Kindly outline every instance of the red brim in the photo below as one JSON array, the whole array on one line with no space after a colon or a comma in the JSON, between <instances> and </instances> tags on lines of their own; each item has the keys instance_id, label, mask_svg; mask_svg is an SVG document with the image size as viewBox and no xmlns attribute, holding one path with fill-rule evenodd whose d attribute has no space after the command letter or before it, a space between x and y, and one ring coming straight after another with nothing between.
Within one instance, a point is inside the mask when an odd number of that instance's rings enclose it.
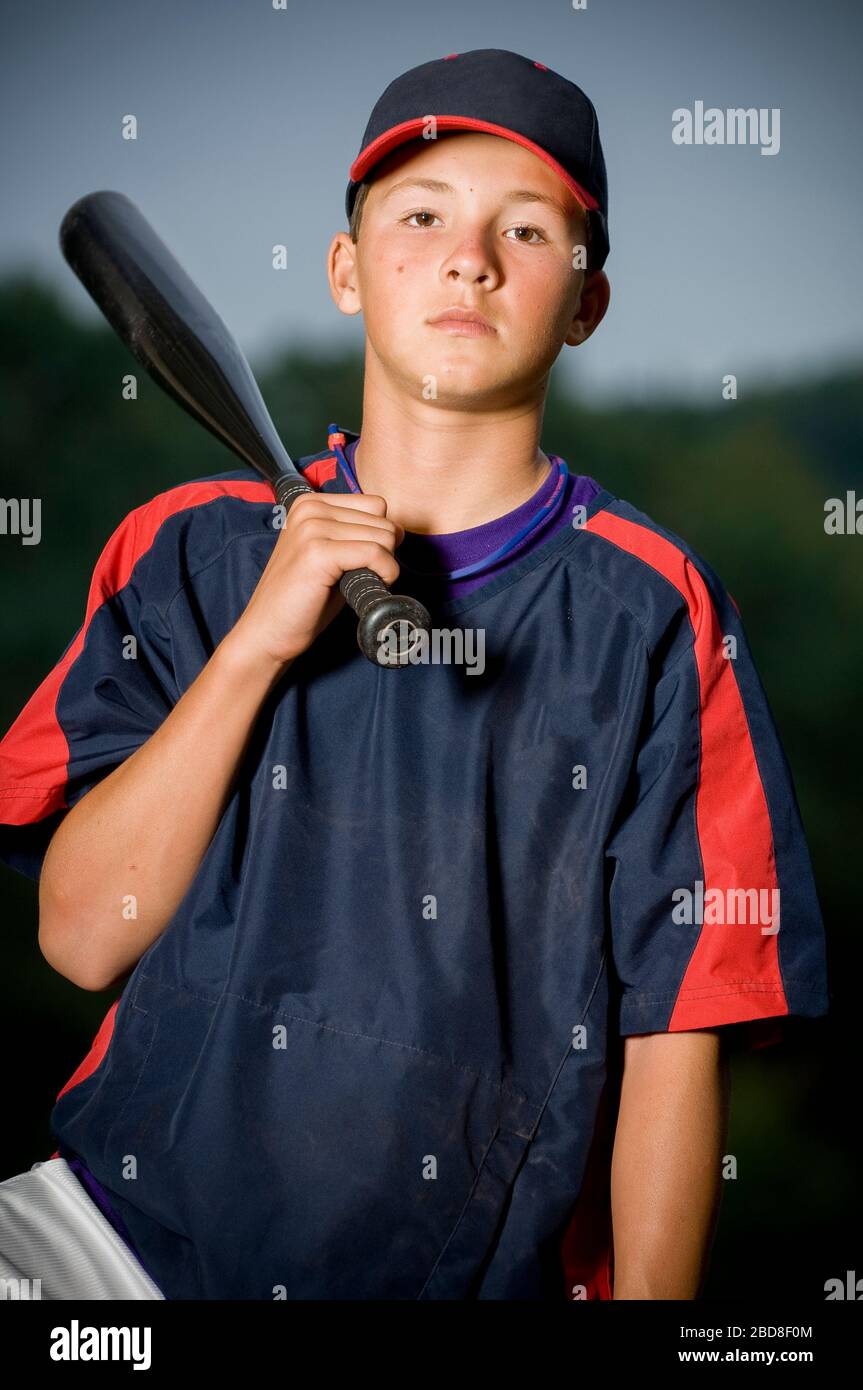
<instances>
[{"instance_id":1,"label":"red brim","mask_svg":"<svg viewBox=\"0 0 863 1390\"><path fill-rule=\"evenodd\" d=\"M362 151L350 168L350 179L358 184L370 169L398 146L418 137L428 125L429 121L434 120L436 128L447 130L460 129L485 132L511 140L533 153L558 175L585 209L591 211L598 210L598 203L548 152L520 133L493 123L467 117L430 115L404 122L384 132Z\"/></svg>"}]
</instances>

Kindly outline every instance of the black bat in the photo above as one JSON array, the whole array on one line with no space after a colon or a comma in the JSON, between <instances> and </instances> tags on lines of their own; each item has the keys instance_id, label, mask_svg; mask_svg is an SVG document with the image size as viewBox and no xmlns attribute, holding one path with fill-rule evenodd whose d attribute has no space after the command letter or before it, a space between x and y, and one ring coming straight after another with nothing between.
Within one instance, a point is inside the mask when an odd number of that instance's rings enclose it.
<instances>
[{"instance_id":1,"label":"black bat","mask_svg":"<svg viewBox=\"0 0 863 1390\"><path fill-rule=\"evenodd\" d=\"M128 196L111 190L85 194L68 209L59 228L61 253L114 329L154 380L188 412L271 484L277 501L287 510L300 494L314 491L296 468L279 437L246 358L227 327ZM344 573L338 587L358 618L357 639L362 652L376 664L395 667L407 664L410 652L430 625L429 613L410 595L392 594L377 574L367 568Z\"/></svg>"}]
</instances>

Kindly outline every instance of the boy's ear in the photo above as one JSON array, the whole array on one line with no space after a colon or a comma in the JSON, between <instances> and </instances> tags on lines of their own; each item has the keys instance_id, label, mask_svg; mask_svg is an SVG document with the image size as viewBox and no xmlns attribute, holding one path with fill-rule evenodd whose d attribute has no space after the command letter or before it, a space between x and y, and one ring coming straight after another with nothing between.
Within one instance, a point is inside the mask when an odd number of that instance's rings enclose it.
<instances>
[{"instance_id":1,"label":"boy's ear","mask_svg":"<svg viewBox=\"0 0 863 1390\"><path fill-rule=\"evenodd\" d=\"M573 317L569 331L564 342L569 345L579 345L590 337L604 317L609 305L611 289L609 280L602 269L586 275L582 288L576 313Z\"/></svg>"},{"instance_id":2,"label":"boy's ear","mask_svg":"<svg viewBox=\"0 0 863 1390\"><path fill-rule=\"evenodd\" d=\"M360 312L362 308L359 287L356 250L358 245L353 242L348 232L337 232L330 245L327 261L327 271L331 294L336 305L343 313L352 316Z\"/></svg>"}]
</instances>

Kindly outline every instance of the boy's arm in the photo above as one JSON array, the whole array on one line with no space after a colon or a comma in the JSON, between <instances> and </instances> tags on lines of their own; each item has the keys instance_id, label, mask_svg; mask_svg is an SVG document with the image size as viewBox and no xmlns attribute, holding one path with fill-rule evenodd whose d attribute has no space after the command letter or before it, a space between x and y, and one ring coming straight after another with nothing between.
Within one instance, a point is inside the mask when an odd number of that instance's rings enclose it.
<instances>
[{"instance_id":1,"label":"boy's arm","mask_svg":"<svg viewBox=\"0 0 863 1390\"><path fill-rule=\"evenodd\" d=\"M102 703L73 702L72 721L92 742L91 758L98 765L100 746L137 747L70 806L47 846L39 880L39 944L49 964L85 989L106 989L122 980L169 923L190 886L220 820L260 707L278 679L345 604L337 584L344 572L368 566L390 585L400 570L393 553L405 531L386 517L386 499L372 495L323 497L311 492L295 502L244 611L195 679L167 713L161 712L165 695L150 698L159 683L143 642L141 658L125 660L123 632L135 632L134 606L141 599L137 582L124 590L130 609L102 605L103 576L93 578L94 613L108 618L97 641L84 642L77 688L100 689ZM22 767L32 778L48 744L27 734L36 721L19 720L4 740L10 783L2 795L18 796L14 772ZM132 543L134 513L108 543L111 551ZM128 920L125 908L132 894L136 912ZM51 691L34 697L44 710ZM105 717L119 721L102 729ZM141 739L151 721L158 725Z\"/></svg>"},{"instance_id":2,"label":"boy's arm","mask_svg":"<svg viewBox=\"0 0 863 1390\"><path fill-rule=\"evenodd\" d=\"M83 989L104 990L125 977L171 919L189 886L218 825L258 710L283 669L255 654L238 649L234 632L229 634L165 720L149 739L70 810L50 841L39 882L39 946L51 966ZM125 894L135 894L136 912L128 920L123 910Z\"/></svg>"},{"instance_id":3,"label":"boy's arm","mask_svg":"<svg viewBox=\"0 0 863 1390\"><path fill-rule=\"evenodd\" d=\"M721 1164L727 1133L729 1088L728 1060L719 1030L704 1030L634 1035L625 1038L622 1085L611 1172L611 1194L614 1252L613 1299L695 1299L699 1293L713 1237L720 1202Z\"/></svg>"},{"instance_id":4,"label":"boy's arm","mask_svg":"<svg viewBox=\"0 0 863 1390\"><path fill-rule=\"evenodd\" d=\"M758 1046L777 1039L780 1024L790 1016L819 1017L828 1011L825 933L793 779L736 604L714 571L682 542L619 499L593 517L586 528L612 552L595 551L596 574L619 554L640 564L625 583L625 599L647 640L632 647L633 722L620 721L634 752L606 846L609 965L615 982L611 1029L626 1040L623 1087L613 1162L614 1298L696 1297L718 1200L727 1080L718 1037Z\"/></svg>"}]
</instances>

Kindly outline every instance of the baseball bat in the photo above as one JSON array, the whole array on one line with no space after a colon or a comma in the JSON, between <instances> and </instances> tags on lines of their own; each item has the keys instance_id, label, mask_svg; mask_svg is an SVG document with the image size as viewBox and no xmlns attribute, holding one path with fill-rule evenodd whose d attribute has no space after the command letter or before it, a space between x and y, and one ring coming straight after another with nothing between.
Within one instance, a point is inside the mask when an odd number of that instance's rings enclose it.
<instances>
[{"instance_id":1,"label":"baseball bat","mask_svg":"<svg viewBox=\"0 0 863 1390\"><path fill-rule=\"evenodd\" d=\"M117 333L152 378L184 409L271 484L276 500L287 510L300 494L314 491L298 471L278 435L248 363L233 335L133 202L123 193L107 190L87 194L72 204L61 222L59 238L63 256ZM376 664L395 667L407 664L411 650L431 621L425 607L409 595L393 594L376 573L365 568L344 572L338 587L358 618L357 637L361 651Z\"/></svg>"}]
</instances>

